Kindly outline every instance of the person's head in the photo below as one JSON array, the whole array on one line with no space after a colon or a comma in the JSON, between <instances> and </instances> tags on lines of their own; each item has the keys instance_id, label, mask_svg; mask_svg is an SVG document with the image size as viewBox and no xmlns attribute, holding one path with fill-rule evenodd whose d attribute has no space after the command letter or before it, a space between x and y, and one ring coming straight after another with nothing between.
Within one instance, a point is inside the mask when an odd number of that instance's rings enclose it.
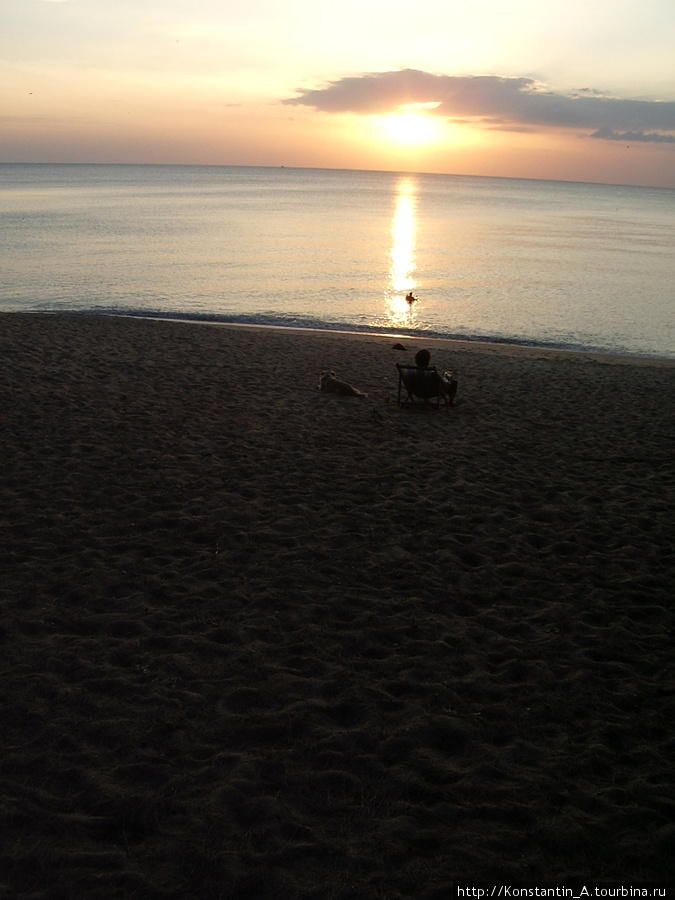
<instances>
[{"instance_id":1,"label":"person's head","mask_svg":"<svg viewBox=\"0 0 675 900\"><path fill-rule=\"evenodd\" d=\"M429 365L431 357L430 353L427 349L422 349L416 354L415 359L416 366L420 367L425 368Z\"/></svg>"}]
</instances>

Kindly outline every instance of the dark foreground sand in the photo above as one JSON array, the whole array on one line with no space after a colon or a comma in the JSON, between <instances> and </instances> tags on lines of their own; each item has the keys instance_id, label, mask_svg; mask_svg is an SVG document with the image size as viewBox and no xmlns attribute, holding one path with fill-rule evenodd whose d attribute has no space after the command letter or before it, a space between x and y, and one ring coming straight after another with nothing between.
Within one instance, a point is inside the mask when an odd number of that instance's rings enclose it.
<instances>
[{"instance_id":1,"label":"dark foreground sand","mask_svg":"<svg viewBox=\"0 0 675 900\"><path fill-rule=\"evenodd\" d=\"M675 365L440 343L432 346L437 365L458 372L460 406L442 411L397 408L395 363L412 355L392 349L395 339L271 331L106 318L0 315L0 805L0 896L11 898L448 898L454 881L557 882L573 879L632 882L673 878L675 852L673 590L675 583ZM365 400L319 394L318 372L327 367L370 394Z\"/></svg>"}]
</instances>

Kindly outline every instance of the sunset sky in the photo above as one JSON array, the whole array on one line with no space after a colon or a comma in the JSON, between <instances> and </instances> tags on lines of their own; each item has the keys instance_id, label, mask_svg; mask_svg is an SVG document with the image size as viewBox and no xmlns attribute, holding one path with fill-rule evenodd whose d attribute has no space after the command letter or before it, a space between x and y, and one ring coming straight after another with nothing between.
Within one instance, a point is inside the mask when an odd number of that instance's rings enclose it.
<instances>
[{"instance_id":1,"label":"sunset sky","mask_svg":"<svg viewBox=\"0 0 675 900\"><path fill-rule=\"evenodd\" d=\"M301 0L0 0L0 162L97 162L226 164L398 170L624 183L675 188L675 0L346 0L330 5Z\"/></svg>"}]
</instances>

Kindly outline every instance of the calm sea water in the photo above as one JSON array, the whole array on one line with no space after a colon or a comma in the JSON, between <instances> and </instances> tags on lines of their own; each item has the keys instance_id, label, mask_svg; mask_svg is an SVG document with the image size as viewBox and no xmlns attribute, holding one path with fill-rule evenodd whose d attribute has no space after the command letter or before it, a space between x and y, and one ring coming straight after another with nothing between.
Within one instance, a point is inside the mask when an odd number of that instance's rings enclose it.
<instances>
[{"instance_id":1,"label":"calm sea water","mask_svg":"<svg viewBox=\"0 0 675 900\"><path fill-rule=\"evenodd\" d=\"M230 167L41 165L0 165L0 310L134 314L319 328L437 336L597 350L675 358L675 190L502 179L343 171ZM404 296L412 289L419 300L410 307Z\"/></svg>"}]
</instances>

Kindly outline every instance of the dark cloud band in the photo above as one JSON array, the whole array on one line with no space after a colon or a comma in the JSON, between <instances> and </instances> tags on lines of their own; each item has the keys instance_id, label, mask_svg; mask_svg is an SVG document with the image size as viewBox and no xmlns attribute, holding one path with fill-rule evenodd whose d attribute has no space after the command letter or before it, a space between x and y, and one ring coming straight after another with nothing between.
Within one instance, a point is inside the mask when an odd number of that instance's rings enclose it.
<instances>
[{"instance_id":1,"label":"dark cloud band","mask_svg":"<svg viewBox=\"0 0 675 900\"><path fill-rule=\"evenodd\" d=\"M439 75L411 69L396 71L349 76L329 83L321 88L300 90L296 97L283 100L283 104L308 106L329 113L383 114L402 106L435 104L430 112L452 120L465 119L481 121L490 127L512 131L536 127L592 129L596 139L675 143L675 136L667 133L675 130L675 102L636 100L604 96L588 88L569 95L548 90L531 78L521 77Z\"/></svg>"}]
</instances>

